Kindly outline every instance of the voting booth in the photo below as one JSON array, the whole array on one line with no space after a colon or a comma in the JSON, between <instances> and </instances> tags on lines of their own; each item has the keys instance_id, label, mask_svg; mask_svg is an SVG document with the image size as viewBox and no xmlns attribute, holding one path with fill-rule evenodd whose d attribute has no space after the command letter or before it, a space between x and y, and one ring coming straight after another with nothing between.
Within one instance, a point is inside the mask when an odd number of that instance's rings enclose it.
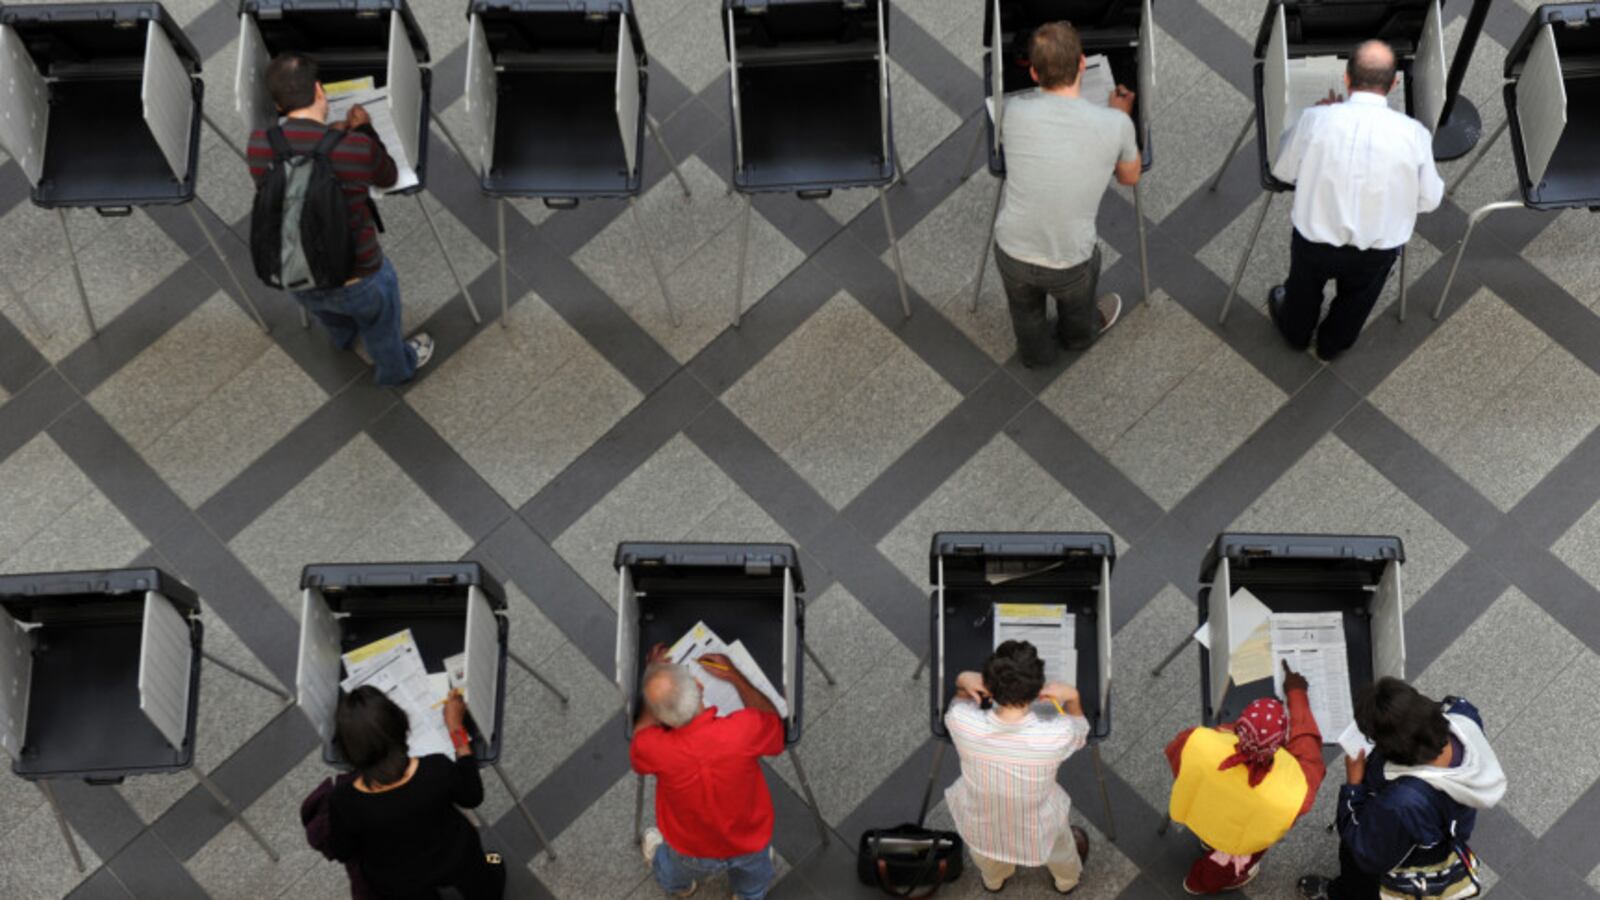
<instances>
[{"instance_id":1,"label":"voting booth","mask_svg":"<svg viewBox=\"0 0 1600 900\"><path fill-rule=\"evenodd\" d=\"M876 188L893 256L903 313L910 315L898 243L884 190L900 168L893 138L888 61L888 0L724 0L724 38L728 58L734 166L732 187L745 196L733 321L736 328L741 319L752 194L795 192L801 199L822 200L838 189Z\"/></svg>"},{"instance_id":2,"label":"voting booth","mask_svg":"<svg viewBox=\"0 0 1600 900\"><path fill-rule=\"evenodd\" d=\"M940 740L921 809L925 819L949 736L943 719L955 694L955 678L963 671L980 671L999 643L1006 639L1030 640L1046 661L1046 680L1068 682L1079 690L1084 713L1090 724L1090 748L1105 809L1107 835L1115 840L1115 829L1098 746L1111 732L1112 631L1111 576L1116 554L1114 537L1104 533L986 533L942 532L933 536L930 557L930 578L933 588L930 600L930 730Z\"/></svg>"},{"instance_id":3,"label":"voting booth","mask_svg":"<svg viewBox=\"0 0 1600 900\"><path fill-rule=\"evenodd\" d=\"M264 84L267 67L273 57L284 52L304 53L318 64L319 78L329 96L329 121L342 121L351 105L361 104L371 115L373 127L396 164L399 180L388 189L371 188L373 196L413 194L476 323L481 323L480 315L420 194L426 184L432 71L427 40L405 0L243 0L240 4L238 54L235 75L235 109L248 132L271 127L280 118Z\"/></svg>"},{"instance_id":4,"label":"voting booth","mask_svg":"<svg viewBox=\"0 0 1600 900\"><path fill-rule=\"evenodd\" d=\"M509 622L505 614L506 604L501 586L477 562L441 562L437 563L313 564L303 568L296 701L321 739L323 760L332 767L347 767L334 741L337 708L351 664L344 655L408 631L427 673L443 672L450 657L465 655L451 681L459 681L469 711L468 726L474 760L493 769L546 850L555 856L550 844L501 766ZM426 723L412 722L413 738Z\"/></svg>"},{"instance_id":5,"label":"voting booth","mask_svg":"<svg viewBox=\"0 0 1600 900\"><path fill-rule=\"evenodd\" d=\"M825 845L829 835L794 747L802 737L804 692L804 584L795 548L788 544L669 543L627 542L618 545L613 563L618 572L616 663L615 681L624 699L624 731L630 741L643 702L640 692L647 658L654 645L676 646L704 626L726 645L741 644L747 658L760 672L744 672L753 683L762 677L774 693L768 696L783 715L788 753ZM644 779L640 776L636 798L635 838L641 837ZM728 652L738 665L737 652Z\"/></svg>"},{"instance_id":6,"label":"voting booth","mask_svg":"<svg viewBox=\"0 0 1600 900\"><path fill-rule=\"evenodd\" d=\"M64 213L67 208L92 208L106 216L129 215L135 207L187 204L195 200L203 89L199 54L164 7L157 2L11 5L0 8L0 81L6 97L0 112L0 144L15 159L31 185L34 204L57 211L83 312L92 335L98 334ZM263 329L267 327L199 213L189 210L232 277L236 289Z\"/></svg>"},{"instance_id":7,"label":"voting booth","mask_svg":"<svg viewBox=\"0 0 1600 900\"><path fill-rule=\"evenodd\" d=\"M1515 208L1548 211L1579 208L1600 209L1600 2L1539 5L1505 57L1503 95L1507 120L1485 144L1478 160L1507 128L1510 132L1520 200L1493 202L1472 212L1434 314L1439 319L1466 247L1478 222L1496 210Z\"/></svg>"},{"instance_id":8,"label":"voting booth","mask_svg":"<svg viewBox=\"0 0 1600 900\"><path fill-rule=\"evenodd\" d=\"M1261 229L1276 195L1295 188L1271 175L1285 136L1297 125L1302 112L1326 98L1331 90L1342 101L1346 95L1344 76L1349 56L1361 42L1375 38L1387 42L1395 52L1399 82L1390 95L1391 107L1399 91L1403 111L1435 132L1447 101L1447 79L1440 0L1341 0L1270 0L1256 40L1253 73L1255 107L1251 118L1247 119L1209 187L1213 192L1245 137L1255 128L1261 186L1266 193L1217 320L1224 323ZM1398 318L1403 322L1406 312L1406 249L1401 246Z\"/></svg>"},{"instance_id":9,"label":"voting booth","mask_svg":"<svg viewBox=\"0 0 1600 900\"><path fill-rule=\"evenodd\" d=\"M157 568L0 576L0 724L0 746L11 756L13 773L38 785L50 803L78 869L84 868L76 843L49 783L55 779L81 779L92 785L119 785L126 777L188 771L275 861L276 853L194 762L203 632L198 598L192 590Z\"/></svg>"},{"instance_id":10,"label":"voting booth","mask_svg":"<svg viewBox=\"0 0 1600 900\"><path fill-rule=\"evenodd\" d=\"M1031 75L1030 50L1034 30L1041 24L1067 20L1079 34L1089 65L1079 74L1081 97L1103 107L1115 85L1137 85L1132 115L1141 156L1141 171L1148 171L1153 163L1150 116L1156 88L1155 27L1150 0L989 0L985 3L983 71L986 110L985 127L976 136L962 179L972 170L972 158L981 142L986 144L989 173L1002 180L1006 174L1004 154L1004 118L1007 101L1038 89ZM972 309L977 309L988 259L993 253L995 227L1004 192L1003 184L997 191L972 297ZM1140 187L1137 183L1133 189L1144 299L1149 300L1149 271Z\"/></svg>"},{"instance_id":11,"label":"voting booth","mask_svg":"<svg viewBox=\"0 0 1600 900\"><path fill-rule=\"evenodd\" d=\"M477 166L482 192L497 200L503 326L506 322L507 290L505 231L506 198L540 198L550 209L572 209L583 199L625 198L673 324L677 317L661 264L640 219L636 199L642 189L642 145L647 129L670 163L686 197L690 188L646 111L648 61L631 0L581 0L569 3L538 3L525 0L472 0L468 8L469 29L466 70L466 107L475 129L473 152L467 157Z\"/></svg>"}]
</instances>

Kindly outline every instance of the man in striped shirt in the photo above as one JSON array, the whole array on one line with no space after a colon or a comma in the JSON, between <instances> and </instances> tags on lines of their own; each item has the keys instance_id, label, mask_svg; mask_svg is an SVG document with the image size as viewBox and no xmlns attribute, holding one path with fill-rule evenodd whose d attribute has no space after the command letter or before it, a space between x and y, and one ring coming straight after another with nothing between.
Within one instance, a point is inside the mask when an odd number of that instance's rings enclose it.
<instances>
[{"instance_id":1,"label":"man in striped shirt","mask_svg":"<svg viewBox=\"0 0 1600 900\"><path fill-rule=\"evenodd\" d=\"M997 648L981 672L962 672L956 680L957 695L944 719L960 759L961 777L945 792L946 803L988 891L1000 891L1019 866L1047 866L1057 892L1069 893L1077 886L1088 849L1087 833L1069 823L1070 800L1056 780L1057 769L1073 753L1085 745L1089 729L1076 689L1063 683L1044 683L1044 665L1031 642L1005 641ZM1039 702L1056 706L1055 714L1041 714L1032 708Z\"/></svg>"},{"instance_id":2,"label":"man in striped shirt","mask_svg":"<svg viewBox=\"0 0 1600 900\"><path fill-rule=\"evenodd\" d=\"M361 106L352 107L347 121L327 123L329 108L314 59L299 53L284 53L274 58L267 68L266 81L272 100L284 118L280 128L295 155L309 155L330 129L347 132L329 154L347 201L355 251L352 277L340 287L291 292L326 328L337 348L349 350L359 336L374 364L377 384L392 385L408 382L433 353L433 339L424 332L403 340L399 285L396 272L380 248L368 191L370 187L385 188L397 182L397 169ZM265 129L253 132L247 149L251 175L258 184L267 176L275 156Z\"/></svg>"}]
</instances>

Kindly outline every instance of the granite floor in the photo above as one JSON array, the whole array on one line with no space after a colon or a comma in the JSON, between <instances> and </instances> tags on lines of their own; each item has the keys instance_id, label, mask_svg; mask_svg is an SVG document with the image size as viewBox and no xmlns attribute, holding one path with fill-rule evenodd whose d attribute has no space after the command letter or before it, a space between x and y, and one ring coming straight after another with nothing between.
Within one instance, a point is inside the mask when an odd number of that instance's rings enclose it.
<instances>
[{"instance_id":1,"label":"granite floor","mask_svg":"<svg viewBox=\"0 0 1600 900\"><path fill-rule=\"evenodd\" d=\"M1130 302L1123 322L1094 348L1040 372L1016 364L997 278L989 265L975 312L969 305L995 180L963 170L981 115L979 2L906 0L892 11L894 121L907 178L888 192L914 310L902 320L884 221L866 190L809 203L784 194L756 197L743 327L729 328L741 203L726 191L732 154L717 2L635 0L650 55L649 106L694 193L686 200L652 145L639 212L682 319L671 325L625 205L605 200L560 213L519 201L508 212L510 310L499 320L495 206L436 128L424 198L486 322L476 327L413 198L384 200L385 247L401 273L408 323L438 338L436 360L406 389L377 389L364 363L300 327L291 301L250 285L272 332L256 329L187 210L151 207L126 218L68 215L101 335L87 338L54 214L34 207L16 163L0 171L0 571L159 564L203 597L208 648L222 659L287 687L294 682L297 569L311 561L475 558L509 584L513 647L573 697L567 708L518 669L509 682L507 772L551 835L558 857L546 857L499 784L490 783L485 840L509 861L513 897L660 897L629 841L633 794L613 677L613 545L628 538L793 541L802 552L812 641L837 683L809 670L804 758L831 834L822 844L783 759L767 773L779 810L780 898L874 896L854 881L853 847L862 829L913 819L934 753L922 683L910 679L926 647L927 537L940 529L1108 530L1116 535L1114 730L1102 746L1114 822L1100 803L1087 753L1068 761L1062 777L1097 842L1080 896L1177 899L1193 838L1156 835L1167 785L1160 745L1199 716L1197 659L1187 651L1158 679L1148 670L1192 626L1200 560L1211 538L1226 528L1399 534L1406 543L1408 672L1428 692L1464 694L1479 703L1512 783L1502 806L1482 816L1474 842L1501 900L1566 900L1600 894L1600 756L1600 536L1600 232L1589 213L1500 212L1482 227L1439 323L1429 317L1469 211L1512 192L1510 149L1502 142L1412 241L1405 318L1395 288L1358 347L1331 367L1289 350L1273 335L1260 298L1286 267L1287 203L1279 197L1225 327L1216 315L1261 198L1251 149L1205 189L1249 104L1250 52L1261 0L1159 0L1153 167L1141 188L1149 236L1150 297L1142 298L1132 194L1115 189L1101 210L1106 284ZM56 788L88 865L78 874L38 789L0 774L0 898L342 897L343 873L304 847L294 810L325 772L304 716L225 670L204 668L197 762L257 822L282 855L275 864L185 775ZM206 111L230 133L203 138L199 209L246 280L249 183L234 149L235 4L180 0L168 4L205 57ZM435 113L465 135L463 4L428 0L414 6L432 47ZM1248 897L1289 897L1297 873L1332 867L1331 781L1314 813L1269 860ZM1464 88L1491 127L1501 119L1500 64L1533 3L1495 4ZM1011 894L1048 896L1045 876L1028 872ZM1459 39L1464 4L1450 3L1447 45ZM970 873L953 896L980 896Z\"/></svg>"}]
</instances>

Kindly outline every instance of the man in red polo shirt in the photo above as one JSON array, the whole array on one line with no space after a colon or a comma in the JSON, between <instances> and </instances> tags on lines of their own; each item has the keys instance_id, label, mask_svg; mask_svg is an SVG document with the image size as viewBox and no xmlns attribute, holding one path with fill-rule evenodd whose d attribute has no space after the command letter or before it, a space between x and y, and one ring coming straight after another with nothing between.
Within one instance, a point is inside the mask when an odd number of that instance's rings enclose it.
<instances>
[{"instance_id":1,"label":"man in red polo shirt","mask_svg":"<svg viewBox=\"0 0 1600 900\"><path fill-rule=\"evenodd\" d=\"M727 681L737 690L745 708L721 717L716 707L704 708L695 670L666 662L666 645L657 645L651 652L642 685L644 703L635 727L630 752L632 766L640 775L657 775L656 827L646 830L642 850L661 888L674 897L687 897L697 889L701 880L725 871L736 899L763 900L776 873L770 847L776 815L758 759L779 754L784 750L784 726L771 702L744 677L725 656L711 653L701 658L697 671Z\"/></svg>"}]
</instances>

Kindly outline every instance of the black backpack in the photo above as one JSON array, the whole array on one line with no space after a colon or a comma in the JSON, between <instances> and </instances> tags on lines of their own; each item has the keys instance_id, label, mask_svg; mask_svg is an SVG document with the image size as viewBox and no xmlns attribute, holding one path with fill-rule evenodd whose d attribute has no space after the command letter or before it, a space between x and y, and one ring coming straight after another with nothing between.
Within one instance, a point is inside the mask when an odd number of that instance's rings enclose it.
<instances>
[{"instance_id":1,"label":"black backpack","mask_svg":"<svg viewBox=\"0 0 1600 900\"><path fill-rule=\"evenodd\" d=\"M355 240L350 228L348 198L333 165L331 154L346 132L330 128L308 155L296 155L280 127L274 126L265 132L274 154L272 165L257 187L251 214L251 251L256 272L264 283L280 290L301 291L337 287L348 281L354 268Z\"/></svg>"}]
</instances>

